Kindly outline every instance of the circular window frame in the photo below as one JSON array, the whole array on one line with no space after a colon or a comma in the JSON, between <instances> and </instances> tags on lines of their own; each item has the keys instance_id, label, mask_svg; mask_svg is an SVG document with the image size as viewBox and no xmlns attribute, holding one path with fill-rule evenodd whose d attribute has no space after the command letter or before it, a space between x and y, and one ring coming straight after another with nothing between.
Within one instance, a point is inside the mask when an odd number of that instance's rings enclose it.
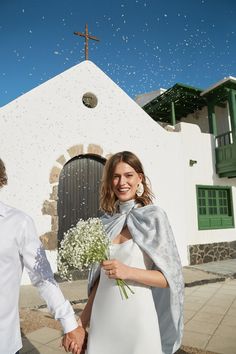
<instances>
[{"instance_id":1,"label":"circular window frame","mask_svg":"<svg viewBox=\"0 0 236 354\"><path fill-rule=\"evenodd\" d=\"M86 92L82 97L82 102L84 105L86 107L92 109L90 108L95 108L97 106L98 102L97 96L94 93L90 92Z\"/></svg>"}]
</instances>

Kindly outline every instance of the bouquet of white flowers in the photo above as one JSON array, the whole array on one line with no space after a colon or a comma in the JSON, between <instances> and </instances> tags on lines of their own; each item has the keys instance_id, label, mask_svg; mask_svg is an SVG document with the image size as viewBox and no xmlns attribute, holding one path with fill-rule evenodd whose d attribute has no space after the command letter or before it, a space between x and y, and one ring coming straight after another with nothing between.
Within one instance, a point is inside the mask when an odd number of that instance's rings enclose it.
<instances>
[{"instance_id":1,"label":"bouquet of white flowers","mask_svg":"<svg viewBox=\"0 0 236 354\"><path fill-rule=\"evenodd\" d=\"M72 280L72 271L76 269L81 271L89 269L94 263L99 263L110 258L109 247L111 243L106 233L103 225L99 218L89 218L87 221L79 220L75 227L70 228L65 234L58 252L58 269L60 276L69 280ZM127 289L132 293L134 293L124 280L116 279L116 282L119 287L122 297L128 298Z\"/></svg>"}]
</instances>

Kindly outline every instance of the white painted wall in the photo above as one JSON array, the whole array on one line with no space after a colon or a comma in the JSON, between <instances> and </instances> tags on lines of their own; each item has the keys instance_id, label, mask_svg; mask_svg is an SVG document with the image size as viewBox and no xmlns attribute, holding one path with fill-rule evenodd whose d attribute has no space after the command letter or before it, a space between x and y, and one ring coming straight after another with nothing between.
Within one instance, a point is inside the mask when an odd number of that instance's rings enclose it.
<instances>
[{"instance_id":1,"label":"white painted wall","mask_svg":"<svg viewBox=\"0 0 236 354\"><path fill-rule=\"evenodd\" d=\"M51 189L49 182L50 171L59 156L66 153L67 149L77 144L83 144L86 150L88 144L97 144L103 148L104 155L124 150L131 150L139 156L152 183L153 190L157 197L156 203L165 209L172 225L182 261L184 265L188 264L187 249L187 244L202 243L235 239L235 230L220 230L207 232L203 231L199 232L197 226L195 184L231 183L235 185L234 180L228 181L217 180L214 174L212 159L212 137L208 134L202 134L197 126L181 122L181 132L168 132L153 120L127 95L98 68L93 63L86 61L72 68L43 84L5 106L0 109L1 158L5 161L9 179L9 185L1 191L1 200L25 211L34 218L39 236L50 230L50 216L42 215L41 210L44 200L48 199ZM87 92L93 92L98 97L98 106L91 110L82 104L82 95ZM198 161L197 165L189 168L189 159L194 159ZM55 252L50 252L49 256L55 268Z\"/></svg>"},{"instance_id":2,"label":"white painted wall","mask_svg":"<svg viewBox=\"0 0 236 354\"><path fill-rule=\"evenodd\" d=\"M187 117L182 118L181 121L182 122L190 123L199 126L200 129L202 133L209 133L208 112L207 107L203 107L202 109L195 112L187 115ZM231 130L230 125L230 119L227 102L225 102L225 107L223 107L215 106L215 113L217 129L217 135L218 135L222 134Z\"/></svg>"},{"instance_id":3,"label":"white painted wall","mask_svg":"<svg viewBox=\"0 0 236 354\"><path fill-rule=\"evenodd\" d=\"M203 107L202 109L190 114L189 114L185 117L181 119L181 122L184 122L193 124L198 125L202 133L209 133L208 113L207 107Z\"/></svg>"},{"instance_id":4,"label":"white painted wall","mask_svg":"<svg viewBox=\"0 0 236 354\"><path fill-rule=\"evenodd\" d=\"M188 244L203 244L217 242L226 242L236 240L236 232L235 228L230 229L210 230L198 230L197 216L196 185L213 185L232 186L232 190L234 210L234 218L236 222L236 179L219 178L215 172L214 163L215 165L214 142L214 137L209 134L205 134L201 133L200 128L194 124L180 123L181 129L180 135L183 149L183 158L186 162L185 167L185 176L187 181L185 189L185 202L188 206L187 211L186 218L188 234ZM191 168L189 165L189 161L190 159L198 161Z\"/></svg>"}]
</instances>

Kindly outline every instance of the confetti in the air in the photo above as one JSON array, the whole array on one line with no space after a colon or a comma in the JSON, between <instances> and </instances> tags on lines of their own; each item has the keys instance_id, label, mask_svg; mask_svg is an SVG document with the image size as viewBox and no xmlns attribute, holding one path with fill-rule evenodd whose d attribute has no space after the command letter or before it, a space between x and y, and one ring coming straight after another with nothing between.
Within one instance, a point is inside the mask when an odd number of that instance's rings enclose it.
<instances>
[{"instance_id":1,"label":"confetti in the air","mask_svg":"<svg viewBox=\"0 0 236 354\"><path fill-rule=\"evenodd\" d=\"M232 2L224 2L224 6L214 6L214 12L210 1L202 0L175 2L175 7L172 0L163 1L157 0L125 0L118 2L93 2L92 8L90 2L59 2L55 0L50 0L50 8L47 1L43 0L39 2L30 2L22 6L23 1L7 2L1 13L0 29L2 37L0 63L1 73L0 105L8 102L24 92L76 65L84 60L84 38L73 35L74 31L85 32L85 23L88 23L89 34L99 38L99 42L89 40L89 59L97 65L118 84L133 98L141 92L146 92L163 87L167 88L179 82L198 87L206 87L226 76L236 76L236 32L233 26L236 16L236 5ZM11 84L11 77L14 77L14 85Z\"/></svg>"}]
</instances>

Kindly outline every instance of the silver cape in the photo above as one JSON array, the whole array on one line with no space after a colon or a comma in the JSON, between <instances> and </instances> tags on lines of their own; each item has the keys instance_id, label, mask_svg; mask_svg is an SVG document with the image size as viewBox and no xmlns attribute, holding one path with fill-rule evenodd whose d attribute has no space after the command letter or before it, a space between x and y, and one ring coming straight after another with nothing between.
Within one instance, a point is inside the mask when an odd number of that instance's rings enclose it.
<instances>
[{"instance_id":1,"label":"silver cape","mask_svg":"<svg viewBox=\"0 0 236 354\"><path fill-rule=\"evenodd\" d=\"M119 203L119 212L112 215L104 215L101 220L110 239L113 240L121 231L126 224L134 240L142 250L146 252L153 261L156 266L152 269L160 270L168 281L169 288L162 288L152 287L152 293L159 321L159 323L163 354L171 354L176 352L180 346L183 333L183 310L184 288L184 283L180 259L173 234L166 213L159 207L155 205L148 205L144 207L138 207L134 200L130 200L129 202ZM100 273L100 266L96 263L89 272L88 286L89 295L93 286Z\"/></svg>"}]
</instances>

